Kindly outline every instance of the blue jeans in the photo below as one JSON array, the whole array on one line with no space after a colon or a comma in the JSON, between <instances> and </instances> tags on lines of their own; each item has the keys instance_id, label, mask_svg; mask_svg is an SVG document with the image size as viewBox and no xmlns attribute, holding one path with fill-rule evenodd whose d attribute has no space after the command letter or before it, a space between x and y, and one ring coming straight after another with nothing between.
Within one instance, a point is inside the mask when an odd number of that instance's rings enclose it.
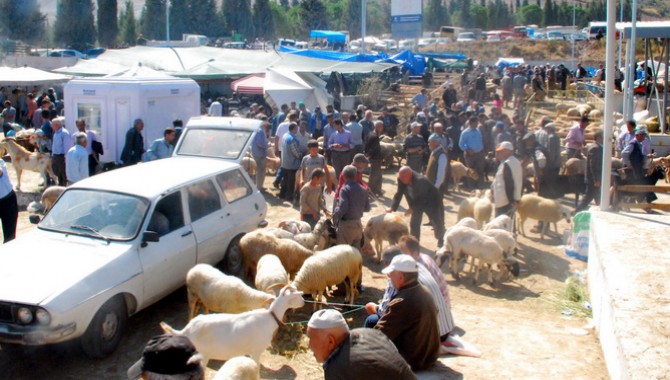
<instances>
[{"instance_id":1,"label":"blue jeans","mask_svg":"<svg viewBox=\"0 0 670 380\"><path fill-rule=\"evenodd\" d=\"M381 317L377 314L372 314L367 317L364 322L364 327L367 328L373 328L378 322L380 318Z\"/></svg>"}]
</instances>

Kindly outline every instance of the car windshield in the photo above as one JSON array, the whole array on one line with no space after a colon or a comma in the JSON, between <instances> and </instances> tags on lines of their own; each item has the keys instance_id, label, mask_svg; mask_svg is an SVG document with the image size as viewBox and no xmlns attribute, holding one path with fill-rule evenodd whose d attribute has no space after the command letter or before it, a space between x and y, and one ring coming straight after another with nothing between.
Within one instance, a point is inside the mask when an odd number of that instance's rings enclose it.
<instances>
[{"instance_id":1,"label":"car windshield","mask_svg":"<svg viewBox=\"0 0 670 380\"><path fill-rule=\"evenodd\" d=\"M72 189L64 192L40 224L40 228L67 233L82 235L108 240L129 240L136 236L145 216L150 203L146 199L131 195L97 190L79 189Z\"/></svg>"},{"instance_id":2,"label":"car windshield","mask_svg":"<svg viewBox=\"0 0 670 380\"><path fill-rule=\"evenodd\" d=\"M179 156L196 156L220 158L233 160L237 160L241 155L249 139L252 135L252 132L243 130L208 128L187 128L184 134L181 138L176 154Z\"/></svg>"}]
</instances>

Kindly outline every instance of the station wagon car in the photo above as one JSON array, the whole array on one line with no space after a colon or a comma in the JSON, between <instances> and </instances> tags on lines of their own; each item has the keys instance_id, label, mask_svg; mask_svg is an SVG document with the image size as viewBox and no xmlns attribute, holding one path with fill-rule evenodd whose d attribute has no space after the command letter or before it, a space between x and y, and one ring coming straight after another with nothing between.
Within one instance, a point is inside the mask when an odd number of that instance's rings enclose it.
<instances>
[{"instance_id":1,"label":"station wagon car","mask_svg":"<svg viewBox=\"0 0 670 380\"><path fill-rule=\"evenodd\" d=\"M225 271L238 274L243 264L236 244L243 234L265 224L267 204L253 182L239 164L260 125L257 120L206 117L190 120L183 132L173 157L118 169L83 180L67 188L35 229L0 247L0 343L38 345L80 339L82 348L91 357L106 357L117 347L129 317L184 285L187 271L198 263L220 264Z\"/></svg>"}]
</instances>

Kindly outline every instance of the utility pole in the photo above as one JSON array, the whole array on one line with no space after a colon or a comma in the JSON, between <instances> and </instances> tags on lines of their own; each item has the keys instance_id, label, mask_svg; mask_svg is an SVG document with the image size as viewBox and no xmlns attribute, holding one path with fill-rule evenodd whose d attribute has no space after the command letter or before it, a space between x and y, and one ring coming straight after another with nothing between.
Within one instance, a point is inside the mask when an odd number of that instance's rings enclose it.
<instances>
[{"instance_id":1,"label":"utility pole","mask_svg":"<svg viewBox=\"0 0 670 380\"><path fill-rule=\"evenodd\" d=\"M367 0L362 0L361 11L361 35L362 39L361 44L361 54L365 54L366 52L365 44L366 28L366 8Z\"/></svg>"},{"instance_id":2,"label":"utility pole","mask_svg":"<svg viewBox=\"0 0 670 380\"><path fill-rule=\"evenodd\" d=\"M166 21L166 41L170 41L170 13L170 0L166 0L165 3L165 9L166 15L165 13Z\"/></svg>"}]
</instances>

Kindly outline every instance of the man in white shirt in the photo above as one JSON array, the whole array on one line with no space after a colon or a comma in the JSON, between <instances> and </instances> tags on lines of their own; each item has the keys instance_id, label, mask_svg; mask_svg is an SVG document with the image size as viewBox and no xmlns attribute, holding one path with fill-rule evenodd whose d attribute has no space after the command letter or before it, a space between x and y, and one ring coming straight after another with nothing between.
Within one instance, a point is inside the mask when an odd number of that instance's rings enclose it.
<instances>
[{"instance_id":1,"label":"man in white shirt","mask_svg":"<svg viewBox=\"0 0 670 380\"><path fill-rule=\"evenodd\" d=\"M208 113L211 116L223 116L223 106L221 102L223 100L219 97L219 98L215 99L215 101L211 103Z\"/></svg>"},{"instance_id":2,"label":"man in white shirt","mask_svg":"<svg viewBox=\"0 0 670 380\"><path fill-rule=\"evenodd\" d=\"M79 181L85 178L89 177L88 154L86 150L87 142L87 137L85 133L80 133L75 134L75 145L68 150L66 157L66 176L68 181L68 185Z\"/></svg>"}]
</instances>

